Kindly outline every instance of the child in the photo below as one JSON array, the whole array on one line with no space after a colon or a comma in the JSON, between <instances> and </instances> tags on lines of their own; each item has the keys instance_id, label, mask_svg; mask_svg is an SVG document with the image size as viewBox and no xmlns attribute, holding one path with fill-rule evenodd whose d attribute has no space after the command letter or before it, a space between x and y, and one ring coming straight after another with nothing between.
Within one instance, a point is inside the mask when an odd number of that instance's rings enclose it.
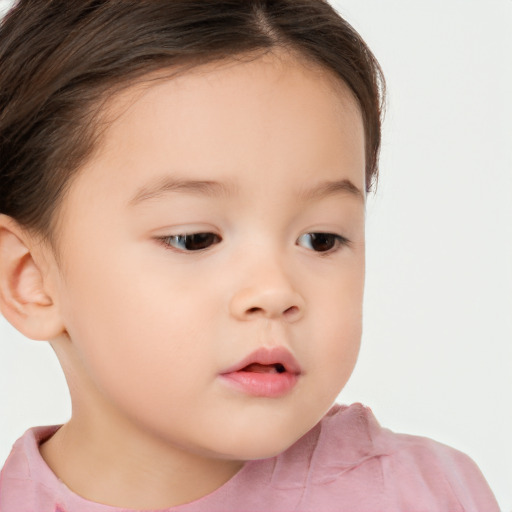
<instances>
[{"instance_id":1,"label":"child","mask_svg":"<svg viewBox=\"0 0 512 512\"><path fill-rule=\"evenodd\" d=\"M364 224L366 195L377 177L383 80L378 63L360 37L322 0L126 1L20 1L4 20L0 35L1 100L0 129L0 308L6 319L28 338L49 340L60 361L70 389L73 413L67 424L32 428L17 441L0 475L0 511L12 512L148 510L455 511L499 510L496 501L476 465L464 454L428 439L397 434L382 428L367 407L331 405L351 374L359 351L364 277Z\"/></svg>"}]
</instances>

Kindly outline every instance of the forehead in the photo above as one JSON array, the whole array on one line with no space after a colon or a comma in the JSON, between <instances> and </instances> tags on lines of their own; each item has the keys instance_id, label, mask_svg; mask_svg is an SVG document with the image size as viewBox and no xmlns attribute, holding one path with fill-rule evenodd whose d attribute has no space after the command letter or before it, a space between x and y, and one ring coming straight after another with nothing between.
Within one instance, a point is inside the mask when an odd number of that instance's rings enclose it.
<instances>
[{"instance_id":1,"label":"forehead","mask_svg":"<svg viewBox=\"0 0 512 512\"><path fill-rule=\"evenodd\" d=\"M254 149L255 144L260 144L261 154L271 156L280 148L293 149L297 156L309 147L320 146L318 137L312 137L315 133L324 138L324 145L339 145L340 137L346 143L357 145L364 139L363 123L358 104L348 87L330 71L310 62L285 54L270 53L251 60L216 62L184 71L161 71L113 98L107 110L107 129L100 141L99 154L107 158L115 153L130 154L143 145L149 149L160 143L172 146L172 159L200 160L203 155L215 159L226 155L232 163L238 159L243 168L251 165L244 156L243 147ZM202 149L191 154L192 139L196 140Z\"/></svg>"},{"instance_id":2,"label":"forehead","mask_svg":"<svg viewBox=\"0 0 512 512\"><path fill-rule=\"evenodd\" d=\"M359 104L353 93L344 81L332 70L293 50L276 49L265 53L258 52L197 65L192 63L163 69L147 74L133 83L129 83L102 105L103 118L108 126L122 120L124 116L134 115L138 106L144 107L144 100L151 101L151 96L163 94L160 89L165 87L175 98L201 95L207 102L211 93L218 94L236 92L236 96L230 96L231 100L241 99L255 101L277 86L286 87L288 94L293 92L300 94L306 91L308 85L312 85L317 94L310 98L316 102L322 95L330 104L330 108L343 111L351 110L360 114Z\"/></svg>"},{"instance_id":3,"label":"forehead","mask_svg":"<svg viewBox=\"0 0 512 512\"><path fill-rule=\"evenodd\" d=\"M219 181L249 197L267 194L266 188L283 191L290 190L299 195L319 182L348 180L364 193L364 132L362 119L357 103L344 83L319 66L285 55L266 54L262 57L246 61L228 61L201 66L185 72L160 71L112 98L104 120L106 128L103 132L96 152L80 172L70 191L67 206L82 203L122 208L148 184L164 180L166 176Z\"/></svg>"}]
</instances>

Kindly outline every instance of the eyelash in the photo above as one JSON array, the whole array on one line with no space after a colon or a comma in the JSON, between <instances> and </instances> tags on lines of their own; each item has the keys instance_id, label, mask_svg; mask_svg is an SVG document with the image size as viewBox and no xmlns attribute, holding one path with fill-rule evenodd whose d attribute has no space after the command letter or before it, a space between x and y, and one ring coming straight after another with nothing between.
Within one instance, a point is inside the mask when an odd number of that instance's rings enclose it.
<instances>
[{"instance_id":1,"label":"eyelash","mask_svg":"<svg viewBox=\"0 0 512 512\"><path fill-rule=\"evenodd\" d=\"M190 233L160 237L157 239L168 249L186 253L189 252L202 252L206 250L212 245L219 243L222 239L216 234L209 232L200 232L196 233ZM309 237L309 244L312 249L311 242L317 239L322 240L325 246L326 238L333 243L332 247L325 250L317 251L321 256L326 256L335 253L343 247L351 244L350 240L340 235L324 232L311 232L300 236L299 239L305 236ZM187 248L187 237L199 237L203 245L209 241L216 240L206 246L195 249ZM181 247L176 247L172 242L181 242L185 242L185 248Z\"/></svg>"}]
</instances>

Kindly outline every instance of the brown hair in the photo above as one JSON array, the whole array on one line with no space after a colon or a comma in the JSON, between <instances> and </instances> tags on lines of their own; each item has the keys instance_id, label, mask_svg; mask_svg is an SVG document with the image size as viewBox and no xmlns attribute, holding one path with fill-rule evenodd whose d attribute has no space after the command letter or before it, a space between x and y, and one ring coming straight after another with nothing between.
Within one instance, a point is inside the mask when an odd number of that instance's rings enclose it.
<instances>
[{"instance_id":1,"label":"brown hair","mask_svg":"<svg viewBox=\"0 0 512 512\"><path fill-rule=\"evenodd\" d=\"M93 151L98 135L97 117L103 101L115 91L152 71L179 66L190 67L219 60L286 48L334 72L351 90L359 104L364 122L366 149L366 187L368 192L376 180L384 93L384 80L378 62L357 32L324 0L77 0L19 0L1 23L0 34L0 212L10 216L55 247L55 215L72 177Z\"/></svg>"}]
</instances>

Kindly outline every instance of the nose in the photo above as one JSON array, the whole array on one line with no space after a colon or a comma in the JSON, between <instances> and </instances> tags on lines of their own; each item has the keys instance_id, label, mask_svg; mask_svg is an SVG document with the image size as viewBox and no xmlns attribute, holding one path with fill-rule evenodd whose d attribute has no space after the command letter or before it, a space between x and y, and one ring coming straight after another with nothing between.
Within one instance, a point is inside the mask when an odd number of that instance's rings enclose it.
<instances>
[{"instance_id":1,"label":"nose","mask_svg":"<svg viewBox=\"0 0 512 512\"><path fill-rule=\"evenodd\" d=\"M257 318L280 319L290 322L297 322L304 314L305 302L302 296L293 286L288 276L280 269L275 267L271 268L267 267L251 275L250 269L246 269L250 279L243 279L243 284L239 286L230 303L230 312L235 318L245 321Z\"/></svg>"}]
</instances>

